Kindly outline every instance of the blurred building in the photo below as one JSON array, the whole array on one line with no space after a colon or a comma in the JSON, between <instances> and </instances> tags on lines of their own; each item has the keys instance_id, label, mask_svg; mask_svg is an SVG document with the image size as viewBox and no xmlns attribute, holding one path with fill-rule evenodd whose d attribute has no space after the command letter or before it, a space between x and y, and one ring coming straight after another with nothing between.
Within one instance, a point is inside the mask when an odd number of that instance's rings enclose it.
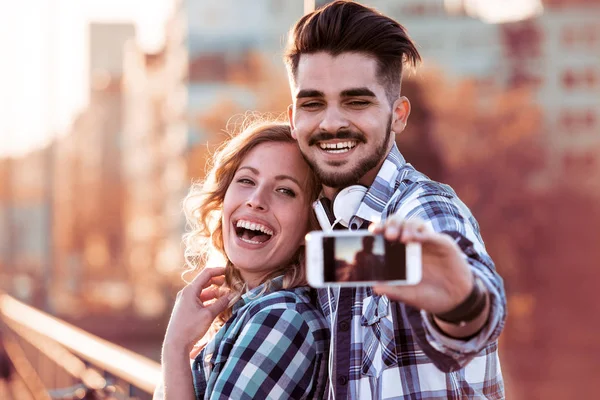
<instances>
[{"instance_id":1,"label":"blurred building","mask_svg":"<svg viewBox=\"0 0 600 400\"><path fill-rule=\"evenodd\" d=\"M233 101L241 110L256 109L260 95L249 86L263 77L265 61L256 59L258 54L267 56L269 64L276 65L283 78L285 73L281 58L281 45L291 24L302 14L303 3L285 4L278 1L261 1L245 4L229 0L216 3L188 0L175 0L174 12L167 25L165 46L159 54L147 55L132 42L125 47L124 68L124 110L123 169L126 191L126 260L130 273L146 277L140 291L161 290L167 276L174 286L181 286L181 274L184 264L181 240L185 228L182 203L192 181L203 178L206 159L208 152L207 142L215 144L225 137L218 134L225 126L226 119L216 128L208 128L197 121L206 116L210 117L223 101ZM160 308L158 299L147 313L157 312Z\"/></svg>"},{"instance_id":2,"label":"blurred building","mask_svg":"<svg viewBox=\"0 0 600 400\"><path fill-rule=\"evenodd\" d=\"M206 2L194 0L187 0L182 3L187 19L187 48L189 53L188 112L192 119L207 112L219 102L226 99L239 105L242 110L255 110L261 107L260 93L253 86L266 79L265 73L276 75L278 79L271 89L276 94L279 85L285 86L285 69L282 61L283 49L288 31L293 24L303 13L303 2L283 2L272 0L260 0L246 3L230 0L215 2ZM206 132L200 126L192 124L191 145L202 141L215 132ZM273 112L282 112L286 109L268 109Z\"/></svg>"},{"instance_id":3,"label":"blurred building","mask_svg":"<svg viewBox=\"0 0 600 400\"><path fill-rule=\"evenodd\" d=\"M0 163L1 182L0 187L0 252L1 280L0 289L8 290L18 297L44 309L48 307L46 290L51 282L52 254L53 242L51 232L52 186L52 155L53 149L51 146L16 158L3 159Z\"/></svg>"},{"instance_id":4,"label":"blurred building","mask_svg":"<svg viewBox=\"0 0 600 400\"><path fill-rule=\"evenodd\" d=\"M124 45L136 35L133 25L92 23L89 27L90 48L90 103L76 118L69 134L59 140L56 147L55 185L56 189L54 218L61 223L54 224L56 247L55 261L57 278L54 282L52 298L57 312L76 313L79 305L93 311L94 307L126 308L131 300L131 294L127 282L129 275L123 265L123 208L124 194L121 163L122 151L122 80Z\"/></svg>"},{"instance_id":5,"label":"blurred building","mask_svg":"<svg viewBox=\"0 0 600 400\"><path fill-rule=\"evenodd\" d=\"M88 28L89 40L89 80L92 84L90 88L92 90L94 80L120 77L123 71L123 59L125 51L125 43L129 40L135 38L135 26L130 23L98 23L94 22L89 24Z\"/></svg>"},{"instance_id":6,"label":"blurred building","mask_svg":"<svg viewBox=\"0 0 600 400\"><path fill-rule=\"evenodd\" d=\"M9 235L11 219L8 211L12 201L10 181L10 168L11 160L8 158L0 158L0 289L5 291L8 287L8 278L7 271L9 267L10 252L12 247L10 242L11 236Z\"/></svg>"},{"instance_id":7,"label":"blurred building","mask_svg":"<svg viewBox=\"0 0 600 400\"><path fill-rule=\"evenodd\" d=\"M558 161L551 166L555 176L562 170L569 175L579 175L582 184L599 186L595 176L600 170L600 164L597 156L600 152L600 66L598 60L600 52L600 3L596 1L593 7L590 1L587 6L583 4L569 6L564 4L546 8L546 12L531 23L537 33L534 37L539 43L540 49L536 67L540 70L540 84L537 97L545 112L551 158Z\"/></svg>"},{"instance_id":8,"label":"blurred building","mask_svg":"<svg viewBox=\"0 0 600 400\"><path fill-rule=\"evenodd\" d=\"M507 90L524 87L531 91L533 101L540 106L543 117L542 131L549 159L559 161L548 163L543 180L548 185L562 174L578 173L582 177L585 171L600 171L596 155L600 152L600 84L600 69L597 64L600 51L600 1L548 1L542 14L522 21L499 24L486 23L469 15L459 6L449 14L446 0L370 0L361 2L395 18L405 26L418 47L424 60L423 68L434 68L452 80L468 79L476 83L480 89L493 88ZM583 183L598 186L594 178L589 174Z\"/></svg>"},{"instance_id":9,"label":"blurred building","mask_svg":"<svg viewBox=\"0 0 600 400\"><path fill-rule=\"evenodd\" d=\"M165 201L168 196L168 186L163 184L163 177L167 152L165 115L166 91L165 57L164 53L149 55L144 52L131 40L126 46L123 81L124 94L123 111L123 175L125 192L124 213L124 263L131 277L134 307L139 314L150 316L159 315L166 311L166 303L162 295L164 286L170 278L170 272L178 266L179 254L175 254L170 261L171 270L160 271L158 261L161 247L165 239L167 221L164 214Z\"/></svg>"}]
</instances>

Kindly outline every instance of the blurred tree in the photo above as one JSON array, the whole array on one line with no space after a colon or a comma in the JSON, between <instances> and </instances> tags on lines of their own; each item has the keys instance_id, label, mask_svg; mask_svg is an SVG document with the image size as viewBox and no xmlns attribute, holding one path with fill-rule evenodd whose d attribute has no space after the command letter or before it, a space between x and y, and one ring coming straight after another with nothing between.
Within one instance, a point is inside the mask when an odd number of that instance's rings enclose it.
<instances>
[{"instance_id":1,"label":"blurred tree","mask_svg":"<svg viewBox=\"0 0 600 400\"><path fill-rule=\"evenodd\" d=\"M548 165L561 161L548 157L556 155L548 150L542 131L541 111L532 98L527 84L503 91L487 86L481 88L477 81L469 80L449 83L439 73L427 72L418 79L406 82L403 91L412 101L413 110L408 129L398 139L400 149L410 162L433 177L451 184L479 221L488 249L505 281L509 303L509 321L501 339L503 364L514 398L528 399L533 397L546 399L585 398L593 389L593 375L599 366L600 344L593 338L600 327L600 306L595 295L599 274L594 262L600 259L600 248L595 244L600 237L599 190L590 190L590 185L582 186L573 169L564 172L550 183L542 184L547 178ZM577 385L563 385L562 382L577 382ZM542 364L545 375L539 375ZM587 174L598 173L588 168Z\"/></svg>"}]
</instances>

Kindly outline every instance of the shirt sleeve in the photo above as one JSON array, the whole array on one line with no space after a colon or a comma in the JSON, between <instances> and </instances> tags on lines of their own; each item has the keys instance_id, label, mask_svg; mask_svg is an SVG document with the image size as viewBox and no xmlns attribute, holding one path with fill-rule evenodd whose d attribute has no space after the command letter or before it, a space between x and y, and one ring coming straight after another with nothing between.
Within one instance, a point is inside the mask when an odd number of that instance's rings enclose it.
<instances>
[{"instance_id":1,"label":"shirt sleeve","mask_svg":"<svg viewBox=\"0 0 600 400\"><path fill-rule=\"evenodd\" d=\"M432 360L440 369L445 370L462 368L488 346L494 345L503 329L506 317L506 298L502 278L497 274L493 261L488 255L481 237L478 224L468 209L451 190L438 189L435 185L428 184L417 188L401 205L396 211L408 219L419 218L429 223L436 232L447 234L452 237L461 249L474 274L480 278L489 293L490 305L490 313L487 323L477 335L468 340L452 339L439 330L428 313L421 311L419 318L411 318L410 320L419 342L429 349L428 354Z\"/></svg>"},{"instance_id":2,"label":"shirt sleeve","mask_svg":"<svg viewBox=\"0 0 600 400\"><path fill-rule=\"evenodd\" d=\"M217 379L209 399L255 399L306 398L316 384L317 370L320 364L317 358L316 341L307 323L299 312L291 309L263 309L251 317L234 343Z\"/></svg>"}]
</instances>

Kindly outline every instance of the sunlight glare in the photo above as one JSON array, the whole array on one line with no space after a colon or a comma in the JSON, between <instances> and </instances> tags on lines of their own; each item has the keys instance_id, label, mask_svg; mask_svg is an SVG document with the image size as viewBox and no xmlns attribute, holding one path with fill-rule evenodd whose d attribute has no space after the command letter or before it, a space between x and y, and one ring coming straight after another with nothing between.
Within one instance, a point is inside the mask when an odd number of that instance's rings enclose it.
<instances>
[{"instance_id":1,"label":"sunlight glare","mask_svg":"<svg viewBox=\"0 0 600 400\"><path fill-rule=\"evenodd\" d=\"M466 13L474 18L478 18L487 23L503 23L519 21L537 16L543 12L543 6L541 0L464 0L464 5Z\"/></svg>"}]
</instances>

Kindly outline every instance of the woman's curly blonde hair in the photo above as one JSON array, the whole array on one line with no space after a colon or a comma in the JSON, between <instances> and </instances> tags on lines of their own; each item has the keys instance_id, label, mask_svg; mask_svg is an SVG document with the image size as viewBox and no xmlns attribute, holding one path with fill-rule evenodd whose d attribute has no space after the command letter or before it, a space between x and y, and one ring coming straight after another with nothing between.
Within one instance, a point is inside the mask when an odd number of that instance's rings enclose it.
<instances>
[{"instance_id":1,"label":"woman's curly blonde hair","mask_svg":"<svg viewBox=\"0 0 600 400\"><path fill-rule=\"evenodd\" d=\"M198 271L205 267L215 251L223 257L226 263L225 283L235 296L229 304L234 304L246 290L246 286L239 272L227 258L224 248L221 213L226 192L234 176L242 161L251 150L262 143L286 143L297 144L287 123L264 119L251 121L239 134L234 135L220 146L207 165L210 169L204 181L194 183L184 201L183 206L187 224L187 231L183 237L185 248L184 253L188 271ZM283 282L284 288L290 288L306 284L304 268L304 252L302 246L294 256L290 265L283 265L264 279L265 291L268 287L271 279L280 275L284 276ZM307 207L316 199L321 189L321 185L314 174L310 173L306 189L308 202ZM313 212L309 213L311 220L307 222L307 231L318 226Z\"/></svg>"}]
</instances>

